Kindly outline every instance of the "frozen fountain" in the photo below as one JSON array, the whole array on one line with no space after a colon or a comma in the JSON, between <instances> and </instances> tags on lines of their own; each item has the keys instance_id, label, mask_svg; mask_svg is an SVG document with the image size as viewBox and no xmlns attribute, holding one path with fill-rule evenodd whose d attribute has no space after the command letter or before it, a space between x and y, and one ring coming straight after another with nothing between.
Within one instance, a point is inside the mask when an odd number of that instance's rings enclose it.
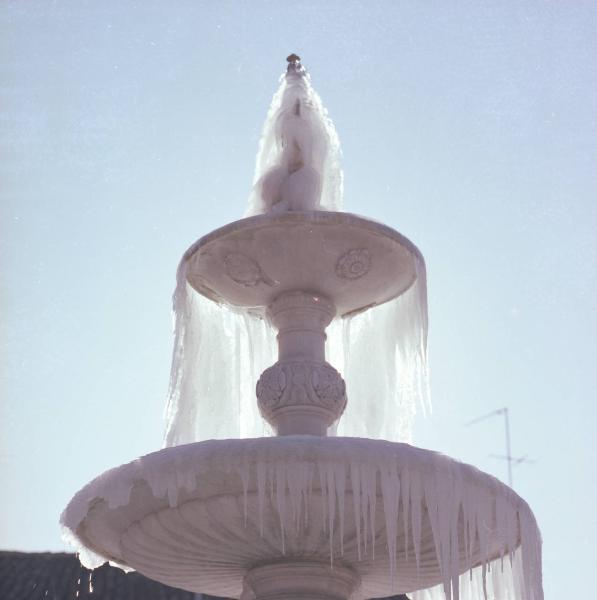
<instances>
[{"instance_id":1,"label":"frozen fountain","mask_svg":"<svg viewBox=\"0 0 597 600\"><path fill-rule=\"evenodd\" d=\"M407 592L412 598L479 598L541 600L541 540L535 520L527 504L509 488L489 475L437 453L390 440L338 436L344 432L369 432L379 438L401 431L394 421L409 422L413 407L404 398L424 395L426 313L424 261L412 242L385 225L339 211L342 183L335 132L296 55L289 56L289 66L266 122L248 216L205 235L185 253L179 268L175 303L177 322L166 443L170 446L103 474L76 494L61 517L67 538L76 545L84 565L94 567L106 561L184 590L247 600L372 598ZM277 330L277 361L268 345ZM339 357L342 375L325 357ZM246 437L268 429L274 436ZM246 387L256 385L257 404ZM205 439L229 435L246 439Z\"/></svg>"}]
</instances>

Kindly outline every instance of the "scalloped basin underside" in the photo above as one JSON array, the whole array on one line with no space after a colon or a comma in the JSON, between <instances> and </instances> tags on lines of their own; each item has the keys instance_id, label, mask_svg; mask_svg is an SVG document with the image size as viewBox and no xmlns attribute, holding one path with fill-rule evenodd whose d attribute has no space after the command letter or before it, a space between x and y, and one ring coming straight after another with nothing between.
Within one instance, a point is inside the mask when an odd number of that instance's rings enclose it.
<instances>
[{"instance_id":1,"label":"scalloped basin underside","mask_svg":"<svg viewBox=\"0 0 597 600\"><path fill-rule=\"evenodd\" d=\"M532 513L524 501L509 488L492 477L442 455L403 444L355 438L323 438L307 436L290 436L282 438L208 441L161 450L109 471L89 484L75 496L63 514L63 523L79 545L83 562L94 567L107 560L132 568L155 580L187 590L228 597L240 597L244 576L254 566L286 560L301 560L343 565L353 570L360 580L359 597L378 597L441 585L455 586L461 573L505 555L504 563L514 564L521 556L526 568L533 569L539 536Z\"/></svg>"}]
</instances>

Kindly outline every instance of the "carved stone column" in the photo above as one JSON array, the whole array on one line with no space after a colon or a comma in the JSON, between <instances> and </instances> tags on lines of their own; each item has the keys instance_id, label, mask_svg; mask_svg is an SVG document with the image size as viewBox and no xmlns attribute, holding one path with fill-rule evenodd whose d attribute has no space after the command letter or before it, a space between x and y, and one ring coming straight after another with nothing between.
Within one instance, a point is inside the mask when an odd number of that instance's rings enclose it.
<instances>
[{"instance_id":1,"label":"carved stone column","mask_svg":"<svg viewBox=\"0 0 597 600\"><path fill-rule=\"evenodd\" d=\"M265 370L258 381L256 390L259 408L262 415L280 436L303 434L325 436L328 428L340 417L346 405L345 384L340 374L325 361L325 329L335 315L335 308L332 302L322 296L298 291L284 293L269 305L267 313L270 320L278 330L278 350L279 360L271 367Z\"/></svg>"}]
</instances>

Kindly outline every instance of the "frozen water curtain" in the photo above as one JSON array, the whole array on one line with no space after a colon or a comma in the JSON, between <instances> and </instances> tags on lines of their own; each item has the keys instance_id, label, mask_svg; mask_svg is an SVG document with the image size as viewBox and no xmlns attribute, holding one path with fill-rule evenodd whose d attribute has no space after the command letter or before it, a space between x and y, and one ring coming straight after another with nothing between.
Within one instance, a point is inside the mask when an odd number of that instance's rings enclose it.
<instances>
[{"instance_id":1,"label":"frozen water curtain","mask_svg":"<svg viewBox=\"0 0 597 600\"><path fill-rule=\"evenodd\" d=\"M174 299L175 337L169 398L166 413L165 446L204 440L268 435L269 428L258 413L254 388L261 372L275 361L275 332L267 321L263 307L240 309L199 295L186 281L187 256L193 253L192 247L180 262ZM338 315L327 331L326 358L342 372L347 385L348 403L345 414L329 433L412 442L412 424L416 412L429 406L427 375L427 307L425 263L419 252L413 249L416 266L416 277L408 291L396 299L357 315ZM323 105L298 57L290 56L288 70L274 96L265 122L257 158L253 189L245 216L296 210L340 210L342 206L342 177L338 137ZM354 260L366 261L368 256L364 253Z\"/></svg>"}]
</instances>

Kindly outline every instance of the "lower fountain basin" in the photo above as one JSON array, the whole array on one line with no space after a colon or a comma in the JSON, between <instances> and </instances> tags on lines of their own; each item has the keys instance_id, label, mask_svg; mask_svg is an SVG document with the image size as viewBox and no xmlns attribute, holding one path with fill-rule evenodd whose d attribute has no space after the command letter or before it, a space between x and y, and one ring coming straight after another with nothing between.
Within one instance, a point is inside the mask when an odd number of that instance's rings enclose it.
<instances>
[{"instance_id":1,"label":"lower fountain basin","mask_svg":"<svg viewBox=\"0 0 597 600\"><path fill-rule=\"evenodd\" d=\"M521 559L532 572L540 537L529 506L509 488L490 476L440 454L403 444L356 438L325 438L309 436L289 436L282 438L208 441L164 449L107 472L76 493L61 517L67 537L77 545L83 563L93 568L107 560L166 584L195 592L237 598L252 583L249 574L264 565L290 563L318 564L350 574L355 597L368 598L409 592L442 584L457 589L460 574L478 565L482 568L501 556L510 566Z\"/></svg>"}]
</instances>

